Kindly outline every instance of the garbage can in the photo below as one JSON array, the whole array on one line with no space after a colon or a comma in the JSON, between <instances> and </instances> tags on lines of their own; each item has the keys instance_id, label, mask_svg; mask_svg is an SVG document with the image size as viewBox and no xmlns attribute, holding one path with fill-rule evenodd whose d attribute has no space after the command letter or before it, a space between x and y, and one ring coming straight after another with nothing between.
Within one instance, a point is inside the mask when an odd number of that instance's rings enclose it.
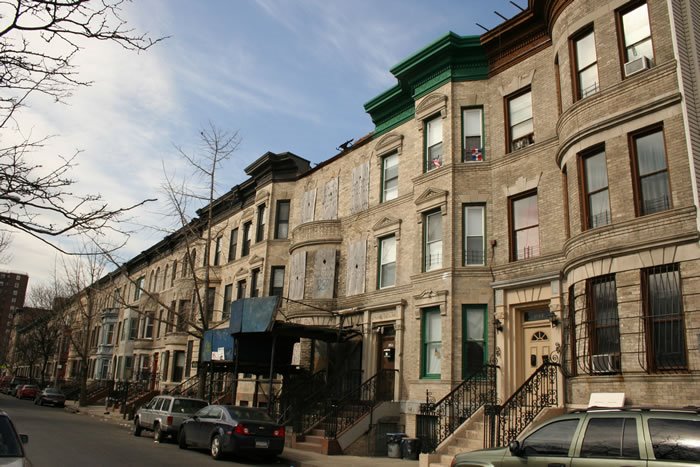
<instances>
[{"instance_id":1,"label":"garbage can","mask_svg":"<svg viewBox=\"0 0 700 467\"><path fill-rule=\"evenodd\" d=\"M387 445L387 454L389 458L401 458L401 440L407 436L406 433L386 433Z\"/></svg>"},{"instance_id":2,"label":"garbage can","mask_svg":"<svg viewBox=\"0 0 700 467\"><path fill-rule=\"evenodd\" d=\"M403 458L409 460L419 460L420 446L420 439L416 438L403 438L401 441L401 449Z\"/></svg>"}]
</instances>

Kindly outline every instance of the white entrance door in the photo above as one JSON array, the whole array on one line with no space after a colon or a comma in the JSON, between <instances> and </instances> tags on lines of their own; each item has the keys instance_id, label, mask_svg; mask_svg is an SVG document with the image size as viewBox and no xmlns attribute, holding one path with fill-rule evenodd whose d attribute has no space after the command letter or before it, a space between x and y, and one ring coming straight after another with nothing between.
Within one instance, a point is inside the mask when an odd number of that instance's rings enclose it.
<instances>
[{"instance_id":1,"label":"white entrance door","mask_svg":"<svg viewBox=\"0 0 700 467\"><path fill-rule=\"evenodd\" d=\"M524 357L524 380L527 380L542 363L549 358L551 350L551 327L547 321L546 324L526 323L523 330L524 333L523 338L524 349L523 353Z\"/></svg>"}]
</instances>

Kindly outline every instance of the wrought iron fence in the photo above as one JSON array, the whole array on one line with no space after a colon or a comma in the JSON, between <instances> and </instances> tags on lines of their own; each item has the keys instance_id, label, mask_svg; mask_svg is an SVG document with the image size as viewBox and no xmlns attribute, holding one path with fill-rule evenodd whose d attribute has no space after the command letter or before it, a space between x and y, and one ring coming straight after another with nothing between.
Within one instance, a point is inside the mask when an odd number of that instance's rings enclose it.
<instances>
[{"instance_id":1,"label":"wrought iron fence","mask_svg":"<svg viewBox=\"0 0 700 467\"><path fill-rule=\"evenodd\" d=\"M303 403L308 397L312 388L321 388L326 386L327 380L327 372L322 370L311 374L302 374L291 377L284 382L280 390L271 396L271 402L268 406L271 416L281 422L289 419L292 411L295 407L301 407Z\"/></svg>"},{"instance_id":2,"label":"wrought iron fence","mask_svg":"<svg viewBox=\"0 0 700 467\"><path fill-rule=\"evenodd\" d=\"M393 392L394 384L398 370L383 369L358 387L353 389L338 401L328 400L329 406L323 421L323 426L326 438L334 438L355 423L361 418L372 411L373 407L379 402L393 400Z\"/></svg>"},{"instance_id":3,"label":"wrought iron fence","mask_svg":"<svg viewBox=\"0 0 700 467\"><path fill-rule=\"evenodd\" d=\"M421 448L423 452L432 452L465 421L469 418L481 407L487 405L495 405L497 401L496 374L497 365L484 365L479 371L463 381L448 394L437 402L431 402L429 392L426 398L426 403L421 404L417 418L417 436L421 441Z\"/></svg>"},{"instance_id":4,"label":"wrought iron fence","mask_svg":"<svg viewBox=\"0 0 700 467\"><path fill-rule=\"evenodd\" d=\"M546 360L511 397L502 405L494 405L486 407L487 421L488 445L493 447L506 445L517 437L535 418L544 408L558 406L558 378L560 370L560 364Z\"/></svg>"}]
</instances>

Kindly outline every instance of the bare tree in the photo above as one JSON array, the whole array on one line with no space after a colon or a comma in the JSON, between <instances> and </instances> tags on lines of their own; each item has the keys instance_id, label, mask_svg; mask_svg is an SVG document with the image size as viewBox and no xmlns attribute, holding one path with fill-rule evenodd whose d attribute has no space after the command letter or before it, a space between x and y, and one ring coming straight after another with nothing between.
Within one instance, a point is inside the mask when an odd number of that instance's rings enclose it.
<instances>
[{"instance_id":1,"label":"bare tree","mask_svg":"<svg viewBox=\"0 0 700 467\"><path fill-rule=\"evenodd\" d=\"M0 264L6 264L12 262L12 255L8 251L11 245L12 241L11 233L4 230L0 230Z\"/></svg>"},{"instance_id":2,"label":"bare tree","mask_svg":"<svg viewBox=\"0 0 700 467\"><path fill-rule=\"evenodd\" d=\"M82 406L87 404L87 390L88 368L92 332L99 319L103 296L100 292L98 281L105 274L107 259L97 248L84 246L80 252L80 256L64 261L63 266L65 283L70 299L63 320L70 329L70 338L71 348L79 360L79 369L78 378L80 385L80 395L79 404Z\"/></svg>"},{"instance_id":3,"label":"bare tree","mask_svg":"<svg viewBox=\"0 0 700 467\"><path fill-rule=\"evenodd\" d=\"M59 341L65 327L64 315L62 305L67 294L65 287L55 279L49 284L43 284L33 287L29 294L29 301L33 307L43 311L35 320L29 334L38 351L41 368L41 382L42 386L46 384L45 378L49 363L57 354Z\"/></svg>"},{"instance_id":4,"label":"bare tree","mask_svg":"<svg viewBox=\"0 0 700 467\"><path fill-rule=\"evenodd\" d=\"M179 316L179 319L186 319L188 326L199 340L200 362L204 334L211 326L211 318L213 314L213 304L209 297L210 283L210 249L215 236L213 214L214 202L217 197L216 182L217 171L229 160L238 148L240 141L239 133L224 131L210 123L208 128L200 132L202 147L200 152L193 155L178 147L178 153L188 164L192 171L189 177L176 183L173 175L164 170L164 180L162 188L167 198L170 209L169 214L179 222L187 252L186 257L194 279L195 310L198 319ZM204 250L201 275L197 271L192 246L204 240ZM191 202L206 203L204 208L196 211L198 218L189 213ZM199 381L206 381L206 369L198 366ZM198 397L204 397L205 384L198 384ZM201 186L187 182L192 180L202 182Z\"/></svg>"},{"instance_id":5,"label":"bare tree","mask_svg":"<svg viewBox=\"0 0 700 467\"><path fill-rule=\"evenodd\" d=\"M8 129L18 109L27 104L29 97L34 94L47 96L58 102L64 102L75 88L90 85L89 81L81 80L73 60L86 42L105 41L116 43L129 50L145 51L164 38L153 39L144 34L136 33L121 16L125 0L9 0L0 3L0 129ZM106 228L115 228L112 222L120 220L123 214L141 205L148 200L121 208L110 208L100 195L77 195L72 190L76 182L70 176L78 153L66 158L60 156L55 168L48 171L29 161L30 153L44 147L49 138L35 139L22 138L17 143L0 142L0 223L35 237L65 253L52 239L57 236L100 232ZM13 138L20 134L17 128L12 128Z\"/></svg>"}]
</instances>

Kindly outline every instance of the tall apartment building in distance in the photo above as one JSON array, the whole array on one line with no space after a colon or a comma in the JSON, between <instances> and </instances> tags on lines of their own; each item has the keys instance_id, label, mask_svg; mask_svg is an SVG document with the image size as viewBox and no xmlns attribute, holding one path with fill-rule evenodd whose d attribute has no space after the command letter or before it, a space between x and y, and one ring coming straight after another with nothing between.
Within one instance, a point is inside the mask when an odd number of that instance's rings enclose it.
<instances>
[{"instance_id":1,"label":"tall apartment building in distance","mask_svg":"<svg viewBox=\"0 0 700 467\"><path fill-rule=\"evenodd\" d=\"M212 204L214 234L207 246L203 216L189 226L202 233L195 243L187 242L184 230L169 236L94 285L101 307L91 335L93 351L86 362L72 349L67 358L67 376L87 363L91 379L145 379L149 390L183 391L205 382L197 380L197 367L207 365L224 378L208 386L209 394L244 404L270 405L301 437L313 429L324 429L324 449L354 452L381 445L377 420L393 420L395 427L420 438L433 463L462 437L449 437L457 430L483 428L483 439L465 449L505 442L551 411L586 406L592 392L623 392L628 405L697 405L700 382L700 223L698 195L700 176L700 12L694 0L530 0L525 10L481 36L445 35L390 69L398 83L364 105L376 128L346 149L314 167L293 153L266 154L245 169L249 177ZM195 280L209 271L209 289L196 291L214 306L207 321L225 337L201 342L186 332L201 324L193 304ZM250 373L240 385L231 384L238 374ZM282 297L274 308L265 297Z\"/></svg>"},{"instance_id":2,"label":"tall apartment building in distance","mask_svg":"<svg viewBox=\"0 0 700 467\"><path fill-rule=\"evenodd\" d=\"M7 363L8 355L8 346L13 324L13 317L16 309L23 307L29 278L27 274L9 271L0 271L0 363L3 364Z\"/></svg>"}]
</instances>

